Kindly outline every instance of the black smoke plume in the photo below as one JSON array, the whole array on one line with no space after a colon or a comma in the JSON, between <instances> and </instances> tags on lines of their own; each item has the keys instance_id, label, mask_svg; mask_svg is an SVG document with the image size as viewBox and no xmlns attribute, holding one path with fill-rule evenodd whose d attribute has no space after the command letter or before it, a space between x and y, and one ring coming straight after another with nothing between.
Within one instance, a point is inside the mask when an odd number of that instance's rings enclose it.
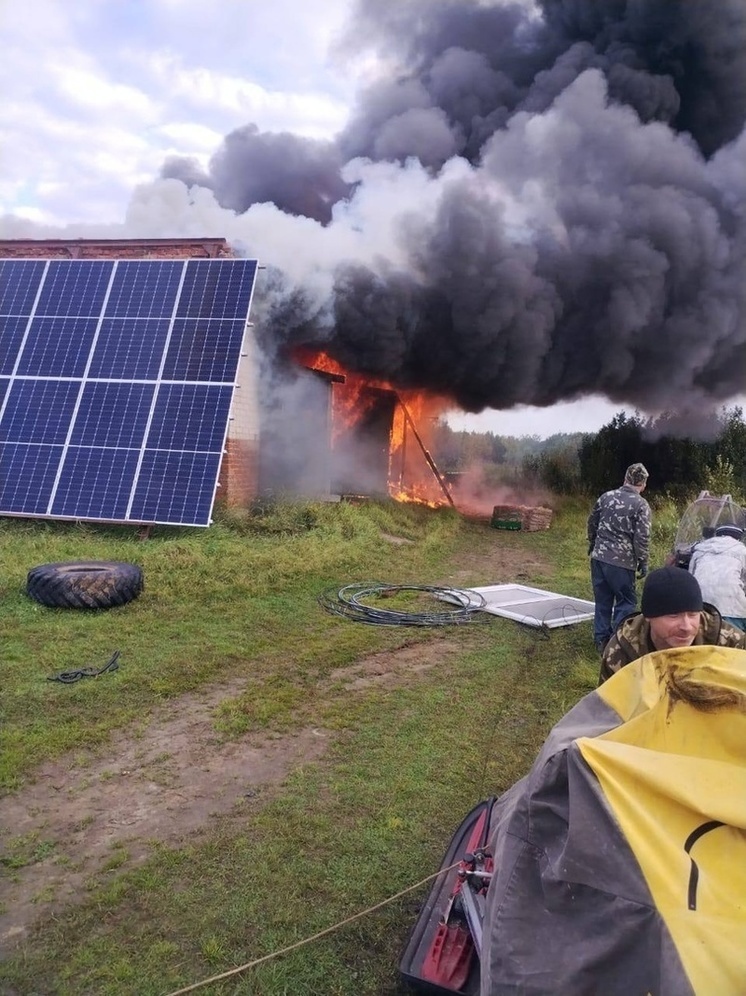
<instances>
[{"instance_id":1,"label":"black smoke plume","mask_svg":"<svg viewBox=\"0 0 746 996\"><path fill-rule=\"evenodd\" d=\"M726 400L743 391L746 368L746 4L741 0L540 0L535 4L459 0L360 0L344 47L352 53L371 48L382 61L381 80L362 92L348 125L331 145L260 133L252 125L228 135L204 180L222 204L240 210L269 197L282 209L330 223L335 205L355 196L339 168L353 156L410 166L412 158L441 186L436 209L424 212L415 202L399 219L396 257L364 265L351 261L338 270L323 320L291 299L264 328L264 341L276 348L316 340L345 365L403 386L436 390L469 411L523 404L545 405L594 393L650 411Z\"/></svg>"},{"instance_id":2,"label":"black smoke plume","mask_svg":"<svg viewBox=\"0 0 746 996\"><path fill-rule=\"evenodd\" d=\"M287 133L260 133L255 124L249 124L230 132L211 161L209 173L205 173L191 158L169 157L161 171L162 177L180 179L188 186L196 184L212 189L220 205L242 214L254 203L272 202L282 210L291 214L307 216L323 223L330 222L332 205L349 193L349 187L340 177L341 157L335 143L316 141Z\"/></svg>"}]
</instances>

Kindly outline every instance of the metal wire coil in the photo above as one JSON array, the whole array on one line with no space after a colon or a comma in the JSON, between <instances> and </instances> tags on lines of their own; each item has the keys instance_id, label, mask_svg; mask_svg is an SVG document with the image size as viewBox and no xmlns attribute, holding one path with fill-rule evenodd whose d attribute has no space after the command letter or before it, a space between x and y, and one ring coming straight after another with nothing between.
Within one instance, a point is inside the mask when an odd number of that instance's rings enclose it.
<instances>
[{"instance_id":1,"label":"metal wire coil","mask_svg":"<svg viewBox=\"0 0 746 996\"><path fill-rule=\"evenodd\" d=\"M428 626L466 623L478 618L482 620L487 617L476 617L476 613L485 606L485 600L480 593L451 588L426 585L395 585L378 582L365 582L346 585L339 589L329 588L318 597L321 606L330 613L355 621L371 624L415 626ZM385 609L367 604L363 599L389 597L402 592L412 592L423 593L443 601L455 603L453 608L424 612L411 612L393 609Z\"/></svg>"}]
</instances>

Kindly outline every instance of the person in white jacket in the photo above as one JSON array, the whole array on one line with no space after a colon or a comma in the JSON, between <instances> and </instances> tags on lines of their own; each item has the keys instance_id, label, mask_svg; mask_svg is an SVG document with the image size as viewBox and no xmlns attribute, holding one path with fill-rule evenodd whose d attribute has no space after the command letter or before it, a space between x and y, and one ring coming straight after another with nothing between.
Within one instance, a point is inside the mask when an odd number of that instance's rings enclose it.
<instances>
[{"instance_id":1,"label":"person in white jacket","mask_svg":"<svg viewBox=\"0 0 746 996\"><path fill-rule=\"evenodd\" d=\"M746 546L743 541L744 530L734 525L722 525L716 529L714 535L697 543L692 552L689 569L699 582L704 600L716 606L724 619L746 632Z\"/></svg>"}]
</instances>

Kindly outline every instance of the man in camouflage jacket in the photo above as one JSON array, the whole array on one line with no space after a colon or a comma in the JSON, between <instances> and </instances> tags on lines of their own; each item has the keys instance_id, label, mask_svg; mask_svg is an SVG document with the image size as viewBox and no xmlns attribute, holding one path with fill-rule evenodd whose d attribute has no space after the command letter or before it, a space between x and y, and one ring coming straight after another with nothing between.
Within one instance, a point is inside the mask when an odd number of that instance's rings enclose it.
<instances>
[{"instance_id":1,"label":"man in camouflage jacket","mask_svg":"<svg viewBox=\"0 0 746 996\"><path fill-rule=\"evenodd\" d=\"M640 495L647 485L648 471L640 462L628 466L622 487L604 493L597 500L587 522L591 577L595 599L594 640L597 648L601 651L622 619L635 610L637 603L635 576L642 578L647 574L651 520L650 506Z\"/></svg>"},{"instance_id":2,"label":"man in camouflage jacket","mask_svg":"<svg viewBox=\"0 0 746 996\"><path fill-rule=\"evenodd\" d=\"M651 571L644 585L640 611L624 618L604 649L599 680L599 685L629 663L654 651L693 645L715 645L746 649L746 633L723 620L717 608L703 601L700 587L695 577L682 568L670 566Z\"/></svg>"}]
</instances>

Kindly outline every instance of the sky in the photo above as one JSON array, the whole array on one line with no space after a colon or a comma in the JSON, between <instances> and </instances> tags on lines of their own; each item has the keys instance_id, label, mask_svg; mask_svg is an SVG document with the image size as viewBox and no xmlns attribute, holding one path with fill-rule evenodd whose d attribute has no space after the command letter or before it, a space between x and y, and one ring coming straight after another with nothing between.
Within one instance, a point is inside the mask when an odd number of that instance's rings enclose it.
<instances>
[{"instance_id":1,"label":"sky","mask_svg":"<svg viewBox=\"0 0 746 996\"><path fill-rule=\"evenodd\" d=\"M34 221L54 223L121 221L135 186L153 181L167 155L194 156L205 163L227 132L250 121L267 130L288 131L311 137L331 136L344 125L355 82L327 53L342 29L349 4L340 0L222 0L218 3L201 0L25 0L0 4L0 38L4 55L0 66L1 120L0 200L3 210Z\"/></svg>"},{"instance_id":2,"label":"sky","mask_svg":"<svg viewBox=\"0 0 746 996\"><path fill-rule=\"evenodd\" d=\"M0 237L136 237L221 235L255 253L262 263L281 266L297 281L321 288L329 272L346 254L365 261L390 252L395 219L415 200L425 208L436 196L433 178L411 161L395 169L385 162L356 159L342 171L346 182L360 184L354 202L335 213L334 225L324 228L311 218L289 218L271 204L255 204L244 213L218 205L208 189L189 194L181 180L160 177L164 162L176 156L206 170L226 135L251 123L261 132L286 132L316 141L334 138L347 125L358 91L385 69L380 53L346 43L352 0L82 0L6 0L0 7ZM522 405L448 417L454 427L514 435L597 430L626 405L593 395L542 407ZM462 159L445 163L437 181L458 183L468 171Z\"/></svg>"},{"instance_id":3,"label":"sky","mask_svg":"<svg viewBox=\"0 0 746 996\"><path fill-rule=\"evenodd\" d=\"M503 436L535 436L547 438L555 434L577 432L594 433L620 412L634 414L632 410L601 398L590 398L572 402L561 402L546 408L519 405L512 409L497 411L489 410L476 414L455 412L450 414L447 419L449 425L456 431L487 432Z\"/></svg>"}]
</instances>

